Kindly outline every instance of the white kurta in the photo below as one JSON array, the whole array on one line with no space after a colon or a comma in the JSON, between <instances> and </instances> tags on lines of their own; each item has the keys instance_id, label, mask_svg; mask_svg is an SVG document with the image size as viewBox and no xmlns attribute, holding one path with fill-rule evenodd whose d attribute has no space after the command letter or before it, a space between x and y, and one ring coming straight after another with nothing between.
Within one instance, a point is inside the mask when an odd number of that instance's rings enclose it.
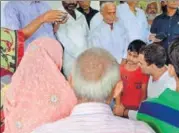
<instances>
[{"instance_id":1,"label":"white kurta","mask_svg":"<svg viewBox=\"0 0 179 133\"><path fill-rule=\"evenodd\" d=\"M127 55L128 42L128 38L126 34L126 30L124 28L123 24L121 22L115 23L113 25L113 29L112 31L110 25L102 21L100 25L92 32L90 32L89 43L91 46L92 47L98 47L106 49L108 51L117 59L118 63L121 63L121 61L124 57L125 59Z\"/></svg>"},{"instance_id":2,"label":"white kurta","mask_svg":"<svg viewBox=\"0 0 179 133\"><path fill-rule=\"evenodd\" d=\"M130 42L135 41L133 40L139 39L145 42L149 42L148 39L150 31L149 33L149 31L147 19L145 14L143 10L138 8L136 8L136 15L131 11L128 4L126 3L122 4L120 4L117 8L117 14L118 18L124 22L124 25L127 30L129 37Z\"/></svg>"},{"instance_id":3,"label":"white kurta","mask_svg":"<svg viewBox=\"0 0 179 133\"><path fill-rule=\"evenodd\" d=\"M90 24L90 31L92 31L92 33L94 29L95 30L100 24L103 20L103 17L99 11L98 13L96 13L94 17L91 19Z\"/></svg>"},{"instance_id":4,"label":"white kurta","mask_svg":"<svg viewBox=\"0 0 179 133\"><path fill-rule=\"evenodd\" d=\"M75 10L76 16L76 20L70 15L68 15L69 19L68 20L65 24L60 25L59 29L57 32L57 39L61 42L64 47L63 67L63 70L66 77L68 77L71 72L71 69L74 62L77 57L84 51L88 48L87 38L88 36L89 29L85 18L84 15L79 12L80 11ZM66 11L62 8L58 9L61 10Z\"/></svg>"}]
</instances>

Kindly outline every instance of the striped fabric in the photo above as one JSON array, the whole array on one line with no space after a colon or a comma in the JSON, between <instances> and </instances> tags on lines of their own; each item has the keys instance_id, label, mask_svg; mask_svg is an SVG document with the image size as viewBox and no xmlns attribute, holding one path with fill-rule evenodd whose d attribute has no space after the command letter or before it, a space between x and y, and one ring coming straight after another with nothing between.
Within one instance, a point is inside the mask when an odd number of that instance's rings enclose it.
<instances>
[{"instance_id":1,"label":"striped fabric","mask_svg":"<svg viewBox=\"0 0 179 133\"><path fill-rule=\"evenodd\" d=\"M171 90L167 88L165 92L161 94L159 98L151 99L149 99L145 101L142 103L137 115L137 119L140 120L147 122L157 133L179 133L179 93Z\"/></svg>"},{"instance_id":2,"label":"striped fabric","mask_svg":"<svg viewBox=\"0 0 179 133\"><path fill-rule=\"evenodd\" d=\"M38 128L32 133L154 133L154 131L146 124L142 122L138 122L118 117L114 116L109 106L105 104L97 103L85 103L75 106L70 117L68 117L62 120L56 121L58 122L48 124Z\"/></svg>"}]
</instances>

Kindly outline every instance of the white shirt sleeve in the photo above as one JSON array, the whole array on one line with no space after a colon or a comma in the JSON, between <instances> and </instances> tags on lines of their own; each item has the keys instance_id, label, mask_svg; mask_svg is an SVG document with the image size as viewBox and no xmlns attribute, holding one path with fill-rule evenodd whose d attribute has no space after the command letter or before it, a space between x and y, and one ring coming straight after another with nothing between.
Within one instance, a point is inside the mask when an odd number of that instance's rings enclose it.
<instances>
[{"instance_id":1,"label":"white shirt sleeve","mask_svg":"<svg viewBox=\"0 0 179 133\"><path fill-rule=\"evenodd\" d=\"M128 115L129 119L133 120L137 120L137 111L131 110L129 110Z\"/></svg>"}]
</instances>

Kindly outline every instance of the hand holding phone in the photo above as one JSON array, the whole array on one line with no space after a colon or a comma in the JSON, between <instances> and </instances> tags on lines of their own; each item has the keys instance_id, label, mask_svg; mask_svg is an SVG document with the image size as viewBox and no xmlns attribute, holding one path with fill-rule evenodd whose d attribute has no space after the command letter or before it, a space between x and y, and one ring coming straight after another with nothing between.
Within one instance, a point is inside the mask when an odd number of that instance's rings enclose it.
<instances>
[{"instance_id":1,"label":"hand holding phone","mask_svg":"<svg viewBox=\"0 0 179 133\"><path fill-rule=\"evenodd\" d=\"M64 12L63 11L59 19L60 24L61 23L64 22L67 18L68 17L68 13Z\"/></svg>"},{"instance_id":2,"label":"hand holding phone","mask_svg":"<svg viewBox=\"0 0 179 133\"><path fill-rule=\"evenodd\" d=\"M166 34L164 33L158 33L160 34L156 34L156 38L162 41L167 38Z\"/></svg>"},{"instance_id":3,"label":"hand holding phone","mask_svg":"<svg viewBox=\"0 0 179 133\"><path fill-rule=\"evenodd\" d=\"M151 34L149 37L149 39L152 43L157 42L161 42L163 40L156 38L156 34Z\"/></svg>"}]
</instances>

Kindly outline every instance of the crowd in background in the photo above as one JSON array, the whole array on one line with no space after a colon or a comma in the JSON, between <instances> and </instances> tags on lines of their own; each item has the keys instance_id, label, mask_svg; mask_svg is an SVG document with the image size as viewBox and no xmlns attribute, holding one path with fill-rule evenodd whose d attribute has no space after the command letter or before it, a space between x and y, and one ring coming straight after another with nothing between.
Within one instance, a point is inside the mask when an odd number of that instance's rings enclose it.
<instances>
[{"instance_id":1,"label":"crowd in background","mask_svg":"<svg viewBox=\"0 0 179 133\"><path fill-rule=\"evenodd\" d=\"M68 133L75 132L82 133L86 132L93 133L179 133L179 77L179 0L164 1L160 1L161 6L155 1L150 1L144 10L138 7L138 1L120 1L120 5L112 1L100 1L100 10L93 9L90 5L90 0L81 1L71 0L59 1L62 5L58 10L52 10L50 6L44 1L10 1L4 7L3 16L4 22L1 26L1 113L1 130L5 133L57 133L62 132Z\"/></svg>"}]
</instances>

